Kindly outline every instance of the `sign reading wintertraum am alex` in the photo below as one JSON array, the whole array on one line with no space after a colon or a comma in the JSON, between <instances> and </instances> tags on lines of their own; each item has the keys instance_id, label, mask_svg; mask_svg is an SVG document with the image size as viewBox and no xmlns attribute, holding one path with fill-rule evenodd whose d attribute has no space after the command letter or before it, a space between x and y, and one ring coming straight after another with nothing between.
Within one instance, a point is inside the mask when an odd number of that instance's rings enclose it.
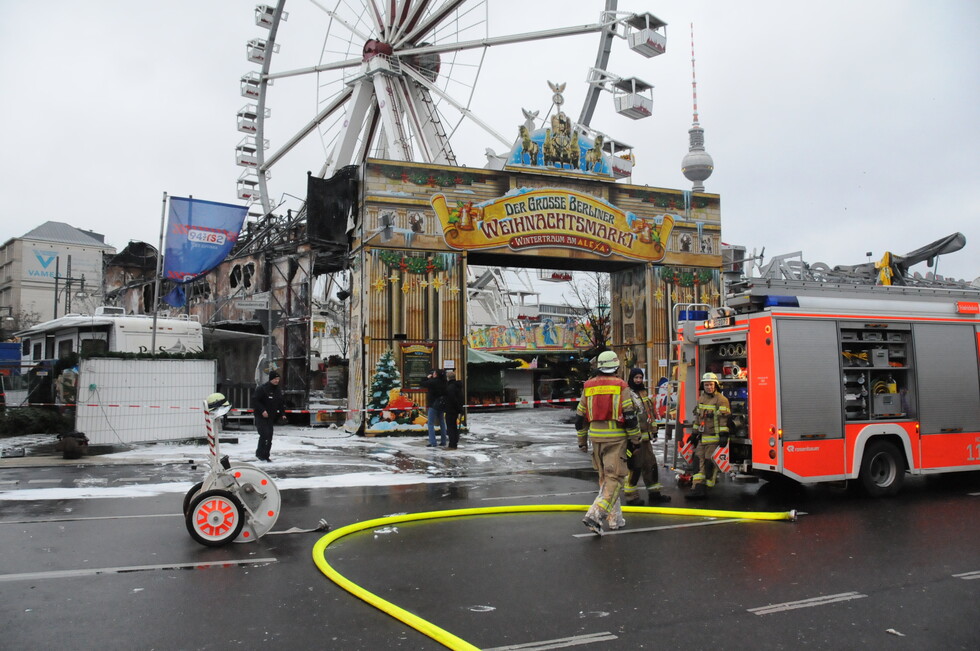
<instances>
[{"instance_id":1,"label":"sign reading wintertraum am alex","mask_svg":"<svg viewBox=\"0 0 980 651\"><path fill-rule=\"evenodd\" d=\"M560 188L521 188L505 196L480 203L457 201L451 206L444 194L434 194L431 203L442 225L446 243L452 248L460 250L474 250L506 247L514 252L540 248L563 248L603 257L616 255L636 260L658 262L664 259L668 239L674 223L670 215L660 215L655 218L644 218L618 208L608 202L590 195Z\"/></svg>"}]
</instances>

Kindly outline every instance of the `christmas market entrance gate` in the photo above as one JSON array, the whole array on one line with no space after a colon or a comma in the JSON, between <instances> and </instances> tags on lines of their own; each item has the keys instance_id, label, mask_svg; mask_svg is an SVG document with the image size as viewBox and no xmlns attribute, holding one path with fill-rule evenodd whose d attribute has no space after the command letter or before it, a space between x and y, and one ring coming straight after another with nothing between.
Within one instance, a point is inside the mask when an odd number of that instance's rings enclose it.
<instances>
[{"instance_id":1,"label":"christmas market entrance gate","mask_svg":"<svg viewBox=\"0 0 980 651\"><path fill-rule=\"evenodd\" d=\"M572 170L513 165L497 171L392 161L368 160L360 170L359 208L351 241L351 326L348 429L374 434L425 429L425 392L419 385L431 368L455 369L458 379L465 381L468 339L466 305L468 264L607 272L611 274L611 343L626 363L637 365L658 377L666 368L670 335L669 320L673 304L697 302L717 305L720 295L721 238L719 197L715 195L616 183L612 178ZM560 323L547 341L549 346L572 345Z\"/></svg>"}]
</instances>

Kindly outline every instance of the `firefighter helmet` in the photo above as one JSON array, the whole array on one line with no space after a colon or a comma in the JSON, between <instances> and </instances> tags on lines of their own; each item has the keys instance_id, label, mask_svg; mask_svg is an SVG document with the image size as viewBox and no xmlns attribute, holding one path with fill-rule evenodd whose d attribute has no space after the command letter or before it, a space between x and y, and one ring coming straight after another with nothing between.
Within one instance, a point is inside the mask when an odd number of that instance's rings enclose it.
<instances>
[{"instance_id":1,"label":"firefighter helmet","mask_svg":"<svg viewBox=\"0 0 980 651\"><path fill-rule=\"evenodd\" d=\"M603 351L597 358L597 367L600 372L605 373L612 373L616 371L620 364L618 357L614 351Z\"/></svg>"},{"instance_id":2,"label":"firefighter helmet","mask_svg":"<svg viewBox=\"0 0 980 651\"><path fill-rule=\"evenodd\" d=\"M225 415L231 410L232 406L230 403L222 393L213 393L207 397L206 402L207 400L208 411L215 417L220 417Z\"/></svg>"},{"instance_id":3,"label":"firefighter helmet","mask_svg":"<svg viewBox=\"0 0 980 651\"><path fill-rule=\"evenodd\" d=\"M718 375L712 372L704 373L701 379L702 384L706 382L713 382L717 385L719 385L719 380Z\"/></svg>"}]
</instances>

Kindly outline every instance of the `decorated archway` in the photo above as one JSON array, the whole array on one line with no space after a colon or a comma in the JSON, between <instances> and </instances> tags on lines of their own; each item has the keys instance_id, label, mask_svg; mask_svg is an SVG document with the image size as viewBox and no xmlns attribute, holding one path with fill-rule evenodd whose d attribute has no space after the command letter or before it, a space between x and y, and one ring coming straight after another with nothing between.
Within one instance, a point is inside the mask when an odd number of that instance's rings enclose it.
<instances>
[{"instance_id":1,"label":"decorated archway","mask_svg":"<svg viewBox=\"0 0 980 651\"><path fill-rule=\"evenodd\" d=\"M604 166L589 164L581 153L578 166L543 160L540 146L537 159L516 159L499 171L369 159L362 167L359 217L352 243L352 344L348 426L372 434L424 428L425 393L418 384L432 368L452 369L465 380L467 350L474 342L466 329L466 265L473 264L611 272L612 345L630 362L647 368L652 376L666 364L670 335L669 320L673 304L696 302L717 304L720 297L720 208L718 195L616 183L608 155ZM538 340L524 336L524 344L537 348ZM502 336L507 338L508 324L500 324ZM548 345L565 345L554 337ZM526 146L519 140L515 151Z\"/></svg>"}]
</instances>

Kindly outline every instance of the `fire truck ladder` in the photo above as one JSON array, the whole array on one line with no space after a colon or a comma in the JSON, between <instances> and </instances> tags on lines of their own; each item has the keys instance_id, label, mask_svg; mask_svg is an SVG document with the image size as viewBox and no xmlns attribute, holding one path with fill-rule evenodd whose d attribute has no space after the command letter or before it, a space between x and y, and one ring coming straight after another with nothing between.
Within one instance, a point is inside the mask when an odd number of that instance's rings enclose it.
<instances>
[{"instance_id":1,"label":"fire truck ladder","mask_svg":"<svg viewBox=\"0 0 980 651\"><path fill-rule=\"evenodd\" d=\"M674 304L671 314L670 329L673 339L670 343L667 372L668 384L668 400L665 427L663 464L664 468L676 468L678 452L677 444L683 436L685 427L691 425L682 416L684 409L678 400L680 386L686 379L685 369L695 360L681 360L682 346L685 342L681 330L681 322L690 322L693 311L709 311L712 307L705 303ZM671 416L671 401L677 404L672 418ZM668 464L668 454L672 455Z\"/></svg>"}]
</instances>

